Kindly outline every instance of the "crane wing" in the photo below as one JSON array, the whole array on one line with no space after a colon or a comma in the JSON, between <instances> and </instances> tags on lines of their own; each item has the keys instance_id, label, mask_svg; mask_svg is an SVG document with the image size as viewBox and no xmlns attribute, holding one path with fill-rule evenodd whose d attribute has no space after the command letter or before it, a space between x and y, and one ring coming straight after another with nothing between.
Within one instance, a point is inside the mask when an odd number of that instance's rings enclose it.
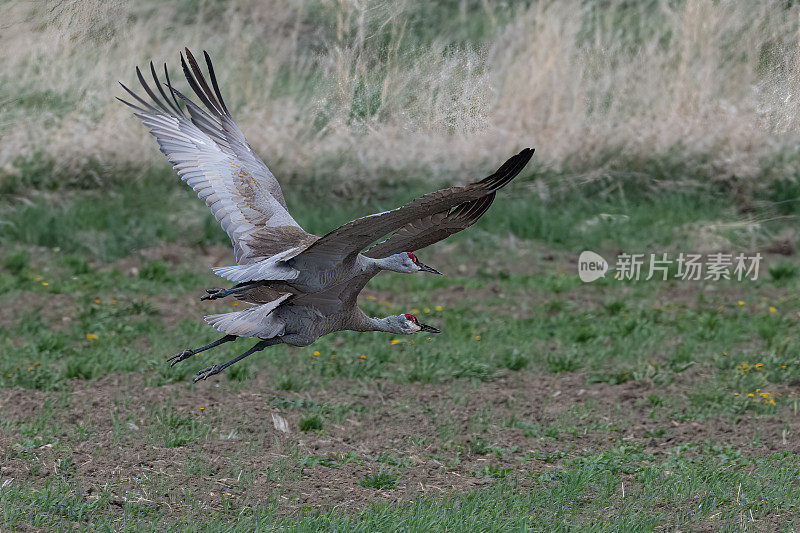
<instances>
[{"instance_id":1,"label":"crane wing","mask_svg":"<svg viewBox=\"0 0 800 533\"><path fill-rule=\"evenodd\" d=\"M471 201L476 201L495 192L506 185L521 172L533 155L534 149L526 148L503 164L495 173L484 179L461 187L452 187L427 194L393 210L356 219L343 225L317 240L294 258L294 264L299 268L310 267L329 268L343 260L347 255L359 252L372 243L391 232L410 224L448 211L452 208Z\"/></svg>"},{"instance_id":2,"label":"crane wing","mask_svg":"<svg viewBox=\"0 0 800 533\"><path fill-rule=\"evenodd\" d=\"M413 251L426 247L466 228L475 223L490 207L495 197L495 192L481 198L461 204L452 209L425 217L408 224L383 241L371 247L365 254L370 257L380 258L405 251ZM305 305L313 307L326 317L341 311L345 307L356 306L358 295L375 274L365 273L344 282L332 286L321 292L296 296L291 302L295 305Z\"/></svg>"},{"instance_id":3,"label":"crane wing","mask_svg":"<svg viewBox=\"0 0 800 533\"><path fill-rule=\"evenodd\" d=\"M385 240L374 245L365 252L366 256L374 258L382 258L405 251L416 251L435 243L472 225L488 210L495 198L495 192L476 200L463 203L452 209L418 219L404 226Z\"/></svg>"},{"instance_id":4,"label":"crane wing","mask_svg":"<svg viewBox=\"0 0 800 533\"><path fill-rule=\"evenodd\" d=\"M472 225L488 210L495 197L495 193L491 193L482 198L459 205L455 208L426 217L408 224L383 241L371 247L365 254L370 257L380 258L405 251L418 250L439 241ZM298 305L308 305L314 307L327 317L347 307L356 306L358 295L375 274L365 273L329 288L319 293L298 296L293 302Z\"/></svg>"},{"instance_id":5,"label":"crane wing","mask_svg":"<svg viewBox=\"0 0 800 533\"><path fill-rule=\"evenodd\" d=\"M310 235L301 228L288 212L279 183L266 166L251 149L242 132L233 120L222 98L209 56L204 52L213 91L206 81L192 54L186 49L188 64L181 53L181 59L184 75L205 109L201 107L172 87L165 64L166 85L160 82L151 62L150 70L161 100L146 81L138 67L136 71L140 83L152 102L146 101L121 83L123 88L134 98L137 104L118 99L135 110L135 114L148 128L182 180L188 184L207 205L232 241L237 263L251 263L302 243L307 245ZM184 102L188 111L188 117L182 110L178 98Z\"/></svg>"}]
</instances>

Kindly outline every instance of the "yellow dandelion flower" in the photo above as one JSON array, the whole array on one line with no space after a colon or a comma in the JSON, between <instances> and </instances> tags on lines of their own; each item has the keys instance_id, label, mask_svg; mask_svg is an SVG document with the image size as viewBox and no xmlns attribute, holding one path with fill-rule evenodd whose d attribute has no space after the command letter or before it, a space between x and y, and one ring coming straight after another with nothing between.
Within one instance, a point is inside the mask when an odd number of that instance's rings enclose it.
<instances>
[{"instance_id":1,"label":"yellow dandelion flower","mask_svg":"<svg viewBox=\"0 0 800 533\"><path fill-rule=\"evenodd\" d=\"M777 309L775 307L771 306L769 308L769 312L772 313L777 313Z\"/></svg>"},{"instance_id":2,"label":"yellow dandelion flower","mask_svg":"<svg viewBox=\"0 0 800 533\"><path fill-rule=\"evenodd\" d=\"M768 397L772 394L768 392L761 392L760 395L763 398L770 398Z\"/></svg>"},{"instance_id":3,"label":"yellow dandelion flower","mask_svg":"<svg viewBox=\"0 0 800 533\"><path fill-rule=\"evenodd\" d=\"M756 368L760 368L764 366L763 363L757 363L755 366Z\"/></svg>"},{"instance_id":4,"label":"yellow dandelion flower","mask_svg":"<svg viewBox=\"0 0 800 533\"><path fill-rule=\"evenodd\" d=\"M438 311L442 311L443 309L441 305L437 305L436 307L435 305L435 310Z\"/></svg>"},{"instance_id":5,"label":"yellow dandelion flower","mask_svg":"<svg viewBox=\"0 0 800 533\"><path fill-rule=\"evenodd\" d=\"M757 388L755 392L759 392L762 390L759 388Z\"/></svg>"},{"instance_id":6,"label":"yellow dandelion flower","mask_svg":"<svg viewBox=\"0 0 800 533\"><path fill-rule=\"evenodd\" d=\"M92 333L88 333L87 335L86 333L86 340L95 340L99 337L97 335Z\"/></svg>"},{"instance_id":7,"label":"yellow dandelion flower","mask_svg":"<svg viewBox=\"0 0 800 533\"><path fill-rule=\"evenodd\" d=\"M777 403L773 400L768 400L770 401L764 402L766 403L770 405L771 405L775 406L776 404Z\"/></svg>"},{"instance_id":8,"label":"yellow dandelion flower","mask_svg":"<svg viewBox=\"0 0 800 533\"><path fill-rule=\"evenodd\" d=\"M313 354L315 356L319 356L320 354L320 352L318 351L314 351Z\"/></svg>"},{"instance_id":9,"label":"yellow dandelion flower","mask_svg":"<svg viewBox=\"0 0 800 533\"><path fill-rule=\"evenodd\" d=\"M390 343L391 345L395 345L401 342L397 339L393 339Z\"/></svg>"},{"instance_id":10,"label":"yellow dandelion flower","mask_svg":"<svg viewBox=\"0 0 800 533\"><path fill-rule=\"evenodd\" d=\"M787 365L782 365L781 367L782 369L786 369L787 367Z\"/></svg>"},{"instance_id":11,"label":"yellow dandelion flower","mask_svg":"<svg viewBox=\"0 0 800 533\"><path fill-rule=\"evenodd\" d=\"M430 342L432 339L431 337L427 337L426 341Z\"/></svg>"},{"instance_id":12,"label":"yellow dandelion flower","mask_svg":"<svg viewBox=\"0 0 800 533\"><path fill-rule=\"evenodd\" d=\"M431 309L427 307L426 307L423 309L424 313L430 313Z\"/></svg>"},{"instance_id":13,"label":"yellow dandelion flower","mask_svg":"<svg viewBox=\"0 0 800 533\"><path fill-rule=\"evenodd\" d=\"M33 367L30 367L26 370L31 371L33 370Z\"/></svg>"},{"instance_id":14,"label":"yellow dandelion flower","mask_svg":"<svg viewBox=\"0 0 800 533\"><path fill-rule=\"evenodd\" d=\"M724 351L722 354L723 356L727 356L728 354L728 353Z\"/></svg>"},{"instance_id":15,"label":"yellow dandelion flower","mask_svg":"<svg viewBox=\"0 0 800 533\"><path fill-rule=\"evenodd\" d=\"M42 282L42 284L41 282L42 286L47 286L50 284L47 282Z\"/></svg>"},{"instance_id":16,"label":"yellow dandelion flower","mask_svg":"<svg viewBox=\"0 0 800 533\"><path fill-rule=\"evenodd\" d=\"M415 308L414 307L411 311L411 314L415 314L413 315L419 314L419 309Z\"/></svg>"},{"instance_id":17,"label":"yellow dandelion flower","mask_svg":"<svg viewBox=\"0 0 800 533\"><path fill-rule=\"evenodd\" d=\"M364 360L365 358L366 360L366 356L367 355L364 354L360 355L360 359Z\"/></svg>"},{"instance_id":18,"label":"yellow dandelion flower","mask_svg":"<svg viewBox=\"0 0 800 533\"><path fill-rule=\"evenodd\" d=\"M745 305L745 301L741 300L739 300L738 303L739 306L743 306Z\"/></svg>"},{"instance_id":19,"label":"yellow dandelion flower","mask_svg":"<svg viewBox=\"0 0 800 533\"><path fill-rule=\"evenodd\" d=\"M752 393L748 393L748 397L754 397L754 394Z\"/></svg>"},{"instance_id":20,"label":"yellow dandelion flower","mask_svg":"<svg viewBox=\"0 0 800 533\"><path fill-rule=\"evenodd\" d=\"M101 302L102 301L98 298L95 298L94 301L95 304L100 304Z\"/></svg>"},{"instance_id":21,"label":"yellow dandelion flower","mask_svg":"<svg viewBox=\"0 0 800 533\"><path fill-rule=\"evenodd\" d=\"M475 340L480 341L482 337L480 335L476 335L478 336L475 336Z\"/></svg>"},{"instance_id":22,"label":"yellow dandelion flower","mask_svg":"<svg viewBox=\"0 0 800 533\"><path fill-rule=\"evenodd\" d=\"M738 396L739 394L740 393L736 392L732 394L735 396Z\"/></svg>"},{"instance_id":23,"label":"yellow dandelion flower","mask_svg":"<svg viewBox=\"0 0 800 533\"><path fill-rule=\"evenodd\" d=\"M202 412L205 408L206 407L200 407L200 409Z\"/></svg>"}]
</instances>

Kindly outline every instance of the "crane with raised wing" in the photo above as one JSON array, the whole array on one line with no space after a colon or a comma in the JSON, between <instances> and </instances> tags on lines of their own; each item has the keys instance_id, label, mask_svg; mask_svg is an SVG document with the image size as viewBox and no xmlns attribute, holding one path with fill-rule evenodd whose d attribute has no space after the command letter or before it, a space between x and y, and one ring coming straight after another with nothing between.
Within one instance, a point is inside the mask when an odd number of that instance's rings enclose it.
<instances>
[{"instance_id":1,"label":"crane with raised wing","mask_svg":"<svg viewBox=\"0 0 800 533\"><path fill-rule=\"evenodd\" d=\"M232 241L236 265L212 269L218 274L238 283L230 289L209 289L203 299L214 299L233 294L238 298L257 305L241 311L206 317L209 323L227 335L199 349L188 349L168 359L173 365L196 354L242 336L261 339L250 351L223 365L215 365L198 374L197 380L216 374L237 361L270 345L281 343L304 346L335 330L384 331L400 334L439 330L419 323L413 315L396 315L382 319L369 318L357 307L356 298L370 278L384 270L404 273L439 272L420 262L412 252L425 247L471 225L487 211L497 192L520 173L534 154L528 147L504 163L493 175L464 186L455 186L424 195L394 210L352 220L320 238L305 231L289 213L278 181L252 150L232 118L221 95L210 58L204 51L211 87L188 48L180 57L185 78L205 109L173 87L165 64L163 84L151 62L150 70L158 95L149 85L137 66L136 75L150 102L121 84L137 103L120 100L135 110L135 114L149 129L181 178L203 199ZM389 235L384 241L368 246Z\"/></svg>"}]
</instances>

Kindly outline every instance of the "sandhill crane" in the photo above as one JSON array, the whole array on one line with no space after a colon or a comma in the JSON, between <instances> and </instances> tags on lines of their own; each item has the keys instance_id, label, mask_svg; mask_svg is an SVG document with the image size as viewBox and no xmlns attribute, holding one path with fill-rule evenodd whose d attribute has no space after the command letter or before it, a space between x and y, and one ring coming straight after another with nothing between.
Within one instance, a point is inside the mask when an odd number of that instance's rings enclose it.
<instances>
[{"instance_id":1,"label":"sandhill crane","mask_svg":"<svg viewBox=\"0 0 800 533\"><path fill-rule=\"evenodd\" d=\"M348 329L359 331L386 331L401 334L436 330L420 323L412 314L371 320L354 303L365 283L381 270L409 273L438 271L421 263L412 252L440 240L474 223L490 206L497 190L508 184L526 166L534 151L527 148L508 160L491 176L463 187L451 187L421 197L397 209L353 220L320 238L304 231L288 212L279 183L250 148L223 101L208 53L204 54L213 92L188 48L185 59L181 53L181 63L185 77L206 111L172 87L165 64L165 84L160 83L152 62L149 69L161 98L151 89L137 66L136 74L151 103L121 84L140 106L121 99L144 122L180 176L204 200L233 242L236 266L214 268L216 273L238 283L232 289L209 289L206 300L233 294L258 306L243 311L207 317L208 322L227 334L222 338L197 350L186 350L170 358L171 365L239 336L262 338L250 351L224 365L211 366L196 377L203 380L250 354L272 344L285 343L304 347L326 333ZM368 245L391 233L390 237L361 254ZM178 98L184 102L190 116L183 113Z\"/></svg>"},{"instance_id":2,"label":"sandhill crane","mask_svg":"<svg viewBox=\"0 0 800 533\"><path fill-rule=\"evenodd\" d=\"M437 273L434 269L420 264L411 251L394 250L391 255L364 254L360 253L375 241L395 231L426 225L433 235L440 235L435 242L453 233L436 226L427 219L434 217L443 218L452 208L488 197L494 198L495 192L509 183L525 167L532 156L534 149L525 149L504 163L494 174L482 180L460 187L450 187L420 197L396 209L362 217L347 223L306 245L255 263L212 269L215 273L239 284L230 290L211 293L222 296L264 285L286 292L301 293L315 293L359 275L387 270L404 273L403 265ZM295 271L284 278L275 276L279 269L290 269ZM423 248L417 245L413 250Z\"/></svg>"},{"instance_id":3,"label":"sandhill crane","mask_svg":"<svg viewBox=\"0 0 800 533\"><path fill-rule=\"evenodd\" d=\"M266 166L251 150L238 126L234 123L221 95L209 55L204 52L212 90L190 51L186 49L186 60L181 53L181 64L187 81L207 110L203 109L172 87L165 64L165 79L172 101L168 98L151 62L151 74L164 102L154 93L137 67L136 72L141 85L153 102L148 103L125 86L120 84L141 106L119 99L136 110L135 115L146 125L180 176L204 200L232 240L237 266L215 267L213 272L238 283L231 289L210 289L202 299L215 299L264 285L276 290L298 294L318 292L367 271L388 270L403 273L428 272L439 274L437 270L424 264L409 250L400 250L387 257L366 256L360 253L369 244L406 225L492 193L508 183L525 167L534 150L526 149L510 159L492 176L464 187L452 187L423 196L397 209L353 220L320 238L303 230L288 212L280 186ZM176 95L186 103L189 118L180 109Z\"/></svg>"}]
</instances>

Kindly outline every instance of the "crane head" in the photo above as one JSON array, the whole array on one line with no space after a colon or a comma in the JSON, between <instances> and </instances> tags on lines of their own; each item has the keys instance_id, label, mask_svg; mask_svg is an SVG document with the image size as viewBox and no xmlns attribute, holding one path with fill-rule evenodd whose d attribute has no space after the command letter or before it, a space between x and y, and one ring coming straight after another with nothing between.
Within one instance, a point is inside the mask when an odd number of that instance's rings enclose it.
<instances>
[{"instance_id":1,"label":"crane head","mask_svg":"<svg viewBox=\"0 0 800 533\"><path fill-rule=\"evenodd\" d=\"M410 330L409 333L423 332L440 333L440 330L436 328L419 322L415 315L411 314L404 314L403 316L406 321L406 327Z\"/></svg>"},{"instance_id":2,"label":"crane head","mask_svg":"<svg viewBox=\"0 0 800 533\"><path fill-rule=\"evenodd\" d=\"M419 322L417 318L412 314L401 314L397 315L392 315L385 318L385 327L379 330L404 335L409 335L422 332L440 333L439 329Z\"/></svg>"},{"instance_id":3,"label":"crane head","mask_svg":"<svg viewBox=\"0 0 800 533\"><path fill-rule=\"evenodd\" d=\"M375 259L376 264L382 269L402 273L428 272L441 275L441 272L429 266L424 264L411 252L403 252L391 255L383 259Z\"/></svg>"}]
</instances>

